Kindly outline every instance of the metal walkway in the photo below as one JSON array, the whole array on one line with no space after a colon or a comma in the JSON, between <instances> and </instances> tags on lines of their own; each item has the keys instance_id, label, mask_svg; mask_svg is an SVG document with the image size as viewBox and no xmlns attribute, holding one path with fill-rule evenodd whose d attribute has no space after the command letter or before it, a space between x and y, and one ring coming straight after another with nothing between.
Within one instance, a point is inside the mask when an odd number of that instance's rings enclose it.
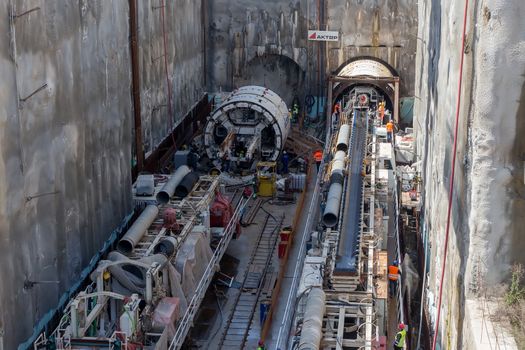
<instances>
[{"instance_id":1,"label":"metal walkway","mask_svg":"<svg viewBox=\"0 0 525 350\"><path fill-rule=\"evenodd\" d=\"M259 299L267 272L278 241L280 229L284 216L277 218L267 215L262 229L251 255L247 270L244 276L240 291L237 295L234 308L231 312L228 318L217 349L242 349L246 346L246 341L253 323L256 312Z\"/></svg>"}]
</instances>

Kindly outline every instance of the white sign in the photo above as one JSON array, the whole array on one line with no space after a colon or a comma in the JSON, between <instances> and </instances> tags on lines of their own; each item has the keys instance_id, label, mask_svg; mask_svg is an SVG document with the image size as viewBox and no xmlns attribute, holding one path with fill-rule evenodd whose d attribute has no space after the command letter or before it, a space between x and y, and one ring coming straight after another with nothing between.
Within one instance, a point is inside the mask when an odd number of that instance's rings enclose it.
<instances>
[{"instance_id":1,"label":"white sign","mask_svg":"<svg viewBox=\"0 0 525 350\"><path fill-rule=\"evenodd\" d=\"M313 30L309 30L308 33L308 40L319 41L339 41L339 32L337 31L329 31Z\"/></svg>"}]
</instances>

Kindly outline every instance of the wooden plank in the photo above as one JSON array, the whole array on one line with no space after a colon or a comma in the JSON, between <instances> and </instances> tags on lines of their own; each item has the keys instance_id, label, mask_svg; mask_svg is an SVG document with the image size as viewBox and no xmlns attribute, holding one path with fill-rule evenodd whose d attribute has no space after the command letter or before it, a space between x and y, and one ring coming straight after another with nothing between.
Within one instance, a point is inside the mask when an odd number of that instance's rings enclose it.
<instances>
[{"instance_id":1,"label":"wooden plank","mask_svg":"<svg viewBox=\"0 0 525 350\"><path fill-rule=\"evenodd\" d=\"M388 281L387 277L388 253L386 250L378 251L377 257L376 268L377 269L375 282L376 288L377 298L386 299L388 296Z\"/></svg>"}]
</instances>

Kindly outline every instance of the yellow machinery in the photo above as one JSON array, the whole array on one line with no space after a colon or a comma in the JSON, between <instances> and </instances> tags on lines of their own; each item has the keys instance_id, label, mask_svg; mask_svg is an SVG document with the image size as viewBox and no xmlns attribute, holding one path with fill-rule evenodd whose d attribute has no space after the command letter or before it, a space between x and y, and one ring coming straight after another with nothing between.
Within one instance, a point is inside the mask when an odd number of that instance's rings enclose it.
<instances>
[{"instance_id":1,"label":"yellow machinery","mask_svg":"<svg viewBox=\"0 0 525 350\"><path fill-rule=\"evenodd\" d=\"M257 173L257 183L258 185L257 190L257 194L262 197L270 197L275 195L276 187L276 162L259 162L256 167Z\"/></svg>"}]
</instances>

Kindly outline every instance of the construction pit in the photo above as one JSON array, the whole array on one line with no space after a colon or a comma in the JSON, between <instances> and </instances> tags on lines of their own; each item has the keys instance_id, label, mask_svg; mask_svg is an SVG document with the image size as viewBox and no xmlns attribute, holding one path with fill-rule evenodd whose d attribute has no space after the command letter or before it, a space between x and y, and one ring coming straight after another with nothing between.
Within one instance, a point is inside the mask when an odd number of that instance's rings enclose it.
<instances>
[{"instance_id":1,"label":"construction pit","mask_svg":"<svg viewBox=\"0 0 525 350\"><path fill-rule=\"evenodd\" d=\"M252 0L144 1L10 1L1 4L0 81L0 210L0 349L320 349L425 349L525 349L525 328L523 211L525 207L524 148L519 136L524 129L525 5L522 0L454 1L295 0L263 2Z\"/></svg>"}]
</instances>

